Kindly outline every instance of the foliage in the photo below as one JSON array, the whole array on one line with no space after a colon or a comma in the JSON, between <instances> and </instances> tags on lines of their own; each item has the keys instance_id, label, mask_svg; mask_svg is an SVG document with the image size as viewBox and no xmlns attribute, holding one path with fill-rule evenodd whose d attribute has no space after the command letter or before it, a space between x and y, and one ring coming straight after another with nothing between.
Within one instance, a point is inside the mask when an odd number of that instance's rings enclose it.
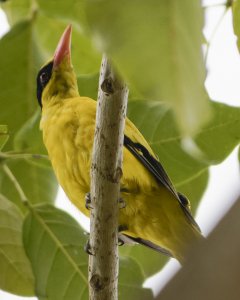
<instances>
[{"instance_id":1,"label":"foliage","mask_svg":"<svg viewBox=\"0 0 240 300\"><path fill-rule=\"evenodd\" d=\"M151 145L163 164L177 188L188 196L195 210L208 183L208 167L224 160L240 140L240 112L238 108L210 101L204 88L205 71L201 50L203 18L203 12L199 1L183 0L144 1L78 0L60 1L26 0L2 1L1 6L7 14L11 29L0 41L0 75L0 151L0 196L0 260L5 269L0 273L0 288L19 295L35 295L40 299L50 299L71 299L87 299L87 257L83 249L86 239L78 223L68 215L53 206L57 190L57 184L42 143L41 133L38 128L40 114L35 95L35 80L37 72L41 65L52 56L58 40L65 26L69 23L73 23L73 64L78 77L80 94L97 98L98 73L102 51L106 51L117 69L127 82L130 88L130 97L128 115L144 135ZM120 248L120 299L136 299L143 295L151 299L151 292L141 287L146 278L161 269L168 259L142 246L128 246ZM233 7L235 33L239 38L240 18L239 10L240 0L236 0ZM23 205L23 191L29 201L29 205ZM185 147L189 140L194 147ZM24 244L20 241L23 230Z\"/></svg>"},{"instance_id":2,"label":"foliage","mask_svg":"<svg viewBox=\"0 0 240 300\"><path fill-rule=\"evenodd\" d=\"M204 90L204 81L205 73L201 49L203 14L199 1L181 0L183 1L167 0L157 1L153 0L148 1L142 0L116 2L109 0L92 0L87 2L87 13L93 38L100 44L100 48L111 56L119 70L132 88L132 84L141 94L144 98L157 100L162 99L173 105L177 120L182 130L186 134L194 132L208 117L209 111L207 97ZM195 105L191 105L194 100Z\"/></svg>"},{"instance_id":3,"label":"foliage","mask_svg":"<svg viewBox=\"0 0 240 300\"><path fill-rule=\"evenodd\" d=\"M31 267L25 252L22 241L22 231L23 217L21 213L17 207L6 198L2 195L0 195L0 262L1 266L0 281L0 286L6 290L10 292L15 293L19 295L25 295L30 296L34 294L34 278L32 272Z\"/></svg>"},{"instance_id":4,"label":"foliage","mask_svg":"<svg viewBox=\"0 0 240 300\"><path fill-rule=\"evenodd\" d=\"M5 125L0 125L0 151L3 148L7 141L9 137L8 132L8 127Z\"/></svg>"}]
</instances>

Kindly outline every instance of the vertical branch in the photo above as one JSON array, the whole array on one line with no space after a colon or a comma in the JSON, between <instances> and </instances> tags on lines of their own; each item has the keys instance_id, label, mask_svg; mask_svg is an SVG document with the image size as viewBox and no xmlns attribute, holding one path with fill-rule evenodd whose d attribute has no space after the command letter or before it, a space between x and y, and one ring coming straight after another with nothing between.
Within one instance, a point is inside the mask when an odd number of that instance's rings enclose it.
<instances>
[{"instance_id":1,"label":"vertical branch","mask_svg":"<svg viewBox=\"0 0 240 300\"><path fill-rule=\"evenodd\" d=\"M113 70L107 58L103 56L100 75L96 122L91 172L91 204L92 206L90 220L90 250L92 254L89 259L89 292L91 300L111 300L116 300L118 296L118 290L117 288L118 278L118 202L120 195L120 181L122 173L122 158L123 136L125 121L128 91L126 86L117 76Z\"/></svg>"}]
</instances>

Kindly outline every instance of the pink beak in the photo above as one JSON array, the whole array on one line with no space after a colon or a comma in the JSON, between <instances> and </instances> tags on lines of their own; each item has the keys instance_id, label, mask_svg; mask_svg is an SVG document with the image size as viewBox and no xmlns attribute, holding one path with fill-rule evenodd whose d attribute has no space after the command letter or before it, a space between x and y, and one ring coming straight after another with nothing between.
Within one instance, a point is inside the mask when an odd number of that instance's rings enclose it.
<instances>
[{"instance_id":1,"label":"pink beak","mask_svg":"<svg viewBox=\"0 0 240 300\"><path fill-rule=\"evenodd\" d=\"M70 25L68 25L61 37L60 41L59 42L55 51L53 62L53 68L57 68L66 56L69 63L70 64L71 62L71 48L70 50L71 44L71 40L72 26Z\"/></svg>"}]
</instances>

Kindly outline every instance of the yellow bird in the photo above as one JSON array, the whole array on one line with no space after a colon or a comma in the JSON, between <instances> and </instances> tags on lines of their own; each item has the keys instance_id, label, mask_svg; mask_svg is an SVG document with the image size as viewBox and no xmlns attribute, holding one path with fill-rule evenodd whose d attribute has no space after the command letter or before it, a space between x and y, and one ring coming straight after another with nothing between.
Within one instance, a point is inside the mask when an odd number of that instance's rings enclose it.
<instances>
[{"instance_id":1,"label":"yellow bird","mask_svg":"<svg viewBox=\"0 0 240 300\"><path fill-rule=\"evenodd\" d=\"M191 214L188 201L185 197L176 191L165 171L145 139L130 120L126 118L126 124L124 134L123 165L123 175L121 181L121 196L126 204L125 208L120 209L119 216L119 226L122 234L130 239L183 261L187 249L192 242L199 239L201 235L199 228ZM42 110L40 128L43 132L43 140L46 147L55 173L58 180L68 197L82 213L89 216L89 211L85 205L85 196L90 190L90 168L95 126L96 106L96 101L79 95L76 76L71 63L71 26L68 26L63 34L55 51L54 58L39 71L37 78L37 98Z\"/></svg>"}]
</instances>

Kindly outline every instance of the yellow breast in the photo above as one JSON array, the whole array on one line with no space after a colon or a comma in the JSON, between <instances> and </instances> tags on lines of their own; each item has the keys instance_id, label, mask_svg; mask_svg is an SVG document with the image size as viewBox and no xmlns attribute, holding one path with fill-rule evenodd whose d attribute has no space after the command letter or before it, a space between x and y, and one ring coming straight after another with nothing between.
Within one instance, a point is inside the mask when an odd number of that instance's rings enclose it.
<instances>
[{"instance_id":1,"label":"yellow breast","mask_svg":"<svg viewBox=\"0 0 240 300\"><path fill-rule=\"evenodd\" d=\"M96 102L91 99L83 97L75 97L77 98L65 99L64 101L43 109L40 127L43 131L43 139L49 154L49 156L58 179L71 201L87 214L84 204L80 199L79 195L84 198L84 194L90 191L90 177L91 155L95 126ZM123 155L124 159L123 170L122 186L127 189L135 190L142 189L157 188L157 185L150 174L146 170L136 159L133 155L129 155L128 150L124 148ZM132 139L136 139L136 134L140 134L134 126L130 132L129 127L133 126L131 122L127 120L126 125L126 130ZM141 186L138 185L141 181Z\"/></svg>"}]
</instances>

